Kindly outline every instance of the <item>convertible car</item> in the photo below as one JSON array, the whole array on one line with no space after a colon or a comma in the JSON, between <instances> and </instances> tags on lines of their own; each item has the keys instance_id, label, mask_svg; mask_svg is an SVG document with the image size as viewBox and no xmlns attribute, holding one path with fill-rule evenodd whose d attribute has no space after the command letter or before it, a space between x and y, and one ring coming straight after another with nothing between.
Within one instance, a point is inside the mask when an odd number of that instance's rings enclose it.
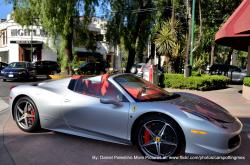
<instances>
[{"instance_id":1,"label":"convertible car","mask_svg":"<svg viewBox=\"0 0 250 165\"><path fill-rule=\"evenodd\" d=\"M55 81L39 83L38 84L17 86L11 89L10 96L10 108L13 118L16 122L17 126L24 131L31 132L41 128L94 139L123 144L132 144L136 145L141 153L148 159L154 159L167 160L171 156L179 155L183 153L203 155L218 155L227 154L239 148L241 141L240 135L242 128L241 122L222 107L204 98L193 94L183 93L170 93L142 79L131 74L105 74L93 77L75 76Z\"/></svg>"}]
</instances>

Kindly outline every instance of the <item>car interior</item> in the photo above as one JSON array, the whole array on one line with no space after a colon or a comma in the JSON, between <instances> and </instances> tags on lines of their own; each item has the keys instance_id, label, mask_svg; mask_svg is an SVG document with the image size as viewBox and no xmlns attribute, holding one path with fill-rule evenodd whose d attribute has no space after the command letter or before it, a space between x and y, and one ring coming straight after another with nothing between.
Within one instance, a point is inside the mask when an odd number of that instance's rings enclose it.
<instances>
[{"instance_id":1,"label":"car interior","mask_svg":"<svg viewBox=\"0 0 250 165\"><path fill-rule=\"evenodd\" d=\"M117 98L117 96L121 93L114 87L115 86L108 81L109 75L107 74L105 74L101 76L100 79L96 78L94 79L90 77L91 78L85 78L81 76L79 77L76 83L75 91L82 94L96 97L100 97L104 96L113 98ZM97 77L99 77L98 75Z\"/></svg>"}]
</instances>

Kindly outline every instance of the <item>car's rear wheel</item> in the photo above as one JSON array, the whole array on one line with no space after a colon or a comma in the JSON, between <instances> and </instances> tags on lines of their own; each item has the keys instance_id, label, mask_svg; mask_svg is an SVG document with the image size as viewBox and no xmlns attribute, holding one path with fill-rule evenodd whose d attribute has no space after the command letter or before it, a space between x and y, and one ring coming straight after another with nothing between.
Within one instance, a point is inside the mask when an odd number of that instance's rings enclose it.
<instances>
[{"instance_id":1,"label":"car's rear wheel","mask_svg":"<svg viewBox=\"0 0 250 165\"><path fill-rule=\"evenodd\" d=\"M161 161L166 160L171 156L174 156L179 154L181 150L182 146L182 137L179 129L174 121L170 119L164 117L158 116L148 116L142 120L137 128L136 135L137 135L136 144L141 153L147 158L149 159Z\"/></svg>"},{"instance_id":2,"label":"car's rear wheel","mask_svg":"<svg viewBox=\"0 0 250 165\"><path fill-rule=\"evenodd\" d=\"M27 132L32 132L40 128L40 124L38 111L35 104L30 97L21 97L16 103L14 107L14 118L19 128Z\"/></svg>"}]
</instances>

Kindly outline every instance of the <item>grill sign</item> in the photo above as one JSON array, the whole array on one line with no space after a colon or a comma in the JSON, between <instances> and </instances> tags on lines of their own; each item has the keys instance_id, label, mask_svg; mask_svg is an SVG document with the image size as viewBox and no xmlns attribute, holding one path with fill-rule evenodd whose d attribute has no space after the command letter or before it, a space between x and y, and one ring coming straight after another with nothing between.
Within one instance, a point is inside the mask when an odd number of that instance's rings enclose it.
<instances>
[{"instance_id":1,"label":"grill sign","mask_svg":"<svg viewBox=\"0 0 250 165\"><path fill-rule=\"evenodd\" d=\"M32 34L33 36L46 37L47 35L47 34L45 30L41 29L32 29L34 30L28 29L11 29L11 36L31 36L31 33L34 33Z\"/></svg>"}]
</instances>

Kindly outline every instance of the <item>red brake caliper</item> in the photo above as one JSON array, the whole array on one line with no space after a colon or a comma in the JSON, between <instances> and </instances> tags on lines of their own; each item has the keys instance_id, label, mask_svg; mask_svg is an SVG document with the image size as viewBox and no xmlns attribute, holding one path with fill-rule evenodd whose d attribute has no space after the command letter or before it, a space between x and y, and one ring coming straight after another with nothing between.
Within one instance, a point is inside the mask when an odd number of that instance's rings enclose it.
<instances>
[{"instance_id":1,"label":"red brake caliper","mask_svg":"<svg viewBox=\"0 0 250 165\"><path fill-rule=\"evenodd\" d=\"M150 141L150 137L151 139L150 134L148 130L145 130L144 133L144 144L148 144Z\"/></svg>"},{"instance_id":2,"label":"red brake caliper","mask_svg":"<svg viewBox=\"0 0 250 165\"><path fill-rule=\"evenodd\" d=\"M35 120L35 112L32 108L31 113L31 115L34 116L34 117L31 117L32 124L33 124Z\"/></svg>"}]
</instances>

